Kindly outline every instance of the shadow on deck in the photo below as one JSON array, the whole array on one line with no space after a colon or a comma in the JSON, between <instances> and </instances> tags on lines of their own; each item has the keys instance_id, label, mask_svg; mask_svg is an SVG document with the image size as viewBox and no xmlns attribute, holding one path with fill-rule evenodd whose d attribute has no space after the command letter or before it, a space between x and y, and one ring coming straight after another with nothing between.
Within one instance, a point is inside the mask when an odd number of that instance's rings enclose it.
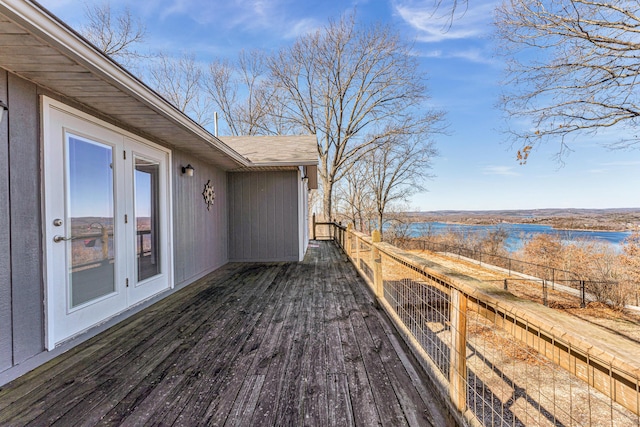
<instances>
[{"instance_id":1,"label":"shadow on deck","mask_svg":"<svg viewBox=\"0 0 640 427\"><path fill-rule=\"evenodd\" d=\"M26 375L0 389L0 425L233 425L250 426L330 425L439 426L448 424L425 377L407 353L383 312L375 309L365 284L332 243L316 242L311 245L304 263L229 264Z\"/></svg>"}]
</instances>

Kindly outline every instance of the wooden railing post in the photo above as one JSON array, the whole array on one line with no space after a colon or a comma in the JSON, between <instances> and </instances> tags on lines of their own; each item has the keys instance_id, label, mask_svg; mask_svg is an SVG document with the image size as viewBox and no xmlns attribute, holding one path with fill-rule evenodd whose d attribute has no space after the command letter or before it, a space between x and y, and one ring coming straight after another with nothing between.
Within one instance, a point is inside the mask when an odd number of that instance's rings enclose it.
<instances>
[{"instance_id":1,"label":"wooden railing post","mask_svg":"<svg viewBox=\"0 0 640 427\"><path fill-rule=\"evenodd\" d=\"M451 344L450 369L450 396L453 403L462 414L466 409L467 374L466 363L466 328L467 306L467 296L455 288L451 288L450 320L451 324L451 334L452 340Z\"/></svg>"},{"instance_id":2,"label":"wooden railing post","mask_svg":"<svg viewBox=\"0 0 640 427\"><path fill-rule=\"evenodd\" d=\"M313 239L314 240L316 240L316 215L314 212L312 215L312 225L313 233L312 231Z\"/></svg>"},{"instance_id":3,"label":"wooden railing post","mask_svg":"<svg viewBox=\"0 0 640 427\"><path fill-rule=\"evenodd\" d=\"M331 222L330 228L330 232L331 236L330 236L332 240L335 240L336 224L336 222L335 217Z\"/></svg>"},{"instance_id":4,"label":"wooden railing post","mask_svg":"<svg viewBox=\"0 0 640 427\"><path fill-rule=\"evenodd\" d=\"M352 223L347 224L346 236L345 251L348 256L351 256L352 240L353 240L352 231L353 227Z\"/></svg>"},{"instance_id":5,"label":"wooden railing post","mask_svg":"<svg viewBox=\"0 0 640 427\"><path fill-rule=\"evenodd\" d=\"M106 227L102 226L101 234L102 246L102 253L103 261L107 261L108 259L108 232ZM143 246L141 241L141 258L143 251ZM115 231L114 234L115 236Z\"/></svg>"},{"instance_id":6,"label":"wooden railing post","mask_svg":"<svg viewBox=\"0 0 640 427\"><path fill-rule=\"evenodd\" d=\"M377 298L382 299L384 295L383 292L383 285L382 268L381 257L378 245L381 241L381 232L375 229L372 233L371 260L373 269L373 279L374 291Z\"/></svg>"}]
</instances>

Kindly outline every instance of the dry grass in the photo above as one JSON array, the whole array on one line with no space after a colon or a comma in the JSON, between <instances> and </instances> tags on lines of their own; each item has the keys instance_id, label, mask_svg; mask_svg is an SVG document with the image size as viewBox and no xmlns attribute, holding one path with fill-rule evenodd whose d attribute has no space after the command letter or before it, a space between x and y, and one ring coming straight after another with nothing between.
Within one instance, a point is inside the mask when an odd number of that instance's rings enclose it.
<instances>
[{"instance_id":1,"label":"dry grass","mask_svg":"<svg viewBox=\"0 0 640 427\"><path fill-rule=\"evenodd\" d=\"M628 309L616 309L599 302L589 302L585 308L580 308L580 301L578 297L556 289L548 288L547 293L547 305L551 308L559 310L623 336L640 343L640 314ZM489 283L494 283L496 287L503 288L504 279L508 279L508 291L518 297L543 304L543 293L541 283L527 280L514 280L513 276L471 262L440 254L418 250L410 252L424 256L433 261L459 272Z\"/></svg>"},{"instance_id":2,"label":"dry grass","mask_svg":"<svg viewBox=\"0 0 640 427\"><path fill-rule=\"evenodd\" d=\"M470 321L467 325L468 340L473 341L478 340L483 342L483 346L488 344L491 347L499 349L502 354L513 361L525 362L531 365L536 365L540 364L540 359L518 341L514 341L512 337L506 336L490 324L484 324L477 321Z\"/></svg>"}]
</instances>

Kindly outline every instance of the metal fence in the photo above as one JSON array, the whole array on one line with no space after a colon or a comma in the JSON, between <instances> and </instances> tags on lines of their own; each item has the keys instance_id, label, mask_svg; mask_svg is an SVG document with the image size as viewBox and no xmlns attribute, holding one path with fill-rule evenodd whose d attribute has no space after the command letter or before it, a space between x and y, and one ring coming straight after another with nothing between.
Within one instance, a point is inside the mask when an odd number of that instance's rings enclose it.
<instances>
[{"instance_id":1,"label":"metal fence","mask_svg":"<svg viewBox=\"0 0 640 427\"><path fill-rule=\"evenodd\" d=\"M555 324L548 324L518 308L483 292L440 271L422 259L378 240L333 224L332 238L340 245L366 281L433 381L452 412L462 424L490 426L640 426L640 369L608 355L591 343L564 331Z\"/></svg>"},{"instance_id":2,"label":"metal fence","mask_svg":"<svg viewBox=\"0 0 640 427\"><path fill-rule=\"evenodd\" d=\"M562 291L568 288L573 290L572 294L580 298L581 307L585 307L587 302L606 298L616 288L621 284L616 281L605 281L587 277L584 274L539 264L529 262L505 256L487 253L462 246L451 245L420 239L407 239L398 244L400 248L408 250L420 250L447 254L462 259L476 260L479 264L501 269L510 276L514 275L517 277L505 280L505 290L508 286L508 282L522 280L518 275L525 275L527 281L539 284L542 299L547 302L547 292L549 288ZM632 301L636 306L640 305L640 293L636 289L635 296Z\"/></svg>"}]
</instances>

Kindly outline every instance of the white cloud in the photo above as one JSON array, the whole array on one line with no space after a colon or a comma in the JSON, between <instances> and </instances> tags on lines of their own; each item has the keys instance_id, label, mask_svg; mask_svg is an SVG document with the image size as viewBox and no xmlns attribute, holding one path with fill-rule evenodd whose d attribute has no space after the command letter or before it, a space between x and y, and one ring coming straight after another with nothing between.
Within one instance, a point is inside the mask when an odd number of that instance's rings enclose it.
<instances>
[{"instance_id":1,"label":"white cloud","mask_svg":"<svg viewBox=\"0 0 640 427\"><path fill-rule=\"evenodd\" d=\"M614 161L616 162L611 162L603 163L602 166L612 166L619 167L634 166L638 166L640 165L640 161Z\"/></svg>"},{"instance_id":2,"label":"white cloud","mask_svg":"<svg viewBox=\"0 0 640 427\"><path fill-rule=\"evenodd\" d=\"M200 0L161 0L157 6L161 11L160 15L162 19L170 19L171 15L184 15L200 25L209 25L213 24L227 28L236 28L241 27L243 31L254 29L262 29L281 25L282 10L280 10L280 1L258 0L230 0L223 2L204 2Z\"/></svg>"},{"instance_id":3,"label":"white cloud","mask_svg":"<svg viewBox=\"0 0 640 427\"><path fill-rule=\"evenodd\" d=\"M289 39L293 39L299 36L315 32L317 30L323 25L316 20L309 18L303 19L289 25L290 30L285 33L285 38Z\"/></svg>"},{"instance_id":4,"label":"white cloud","mask_svg":"<svg viewBox=\"0 0 640 427\"><path fill-rule=\"evenodd\" d=\"M472 62L488 64L495 64L495 60L489 55L480 49L469 49L467 50L455 51L451 52L450 57L454 58L458 58L465 59Z\"/></svg>"},{"instance_id":5,"label":"white cloud","mask_svg":"<svg viewBox=\"0 0 640 427\"><path fill-rule=\"evenodd\" d=\"M442 50L432 50L434 51L430 51L423 55L424 56L430 58L441 58L443 57L443 53Z\"/></svg>"},{"instance_id":6,"label":"white cloud","mask_svg":"<svg viewBox=\"0 0 640 427\"><path fill-rule=\"evenodd\" d=\"M446 50L440 50L442 49L428 51L420 55L427 58L450 59L461 59L475 63L491 65L501 65L489 54L482 49L472 48L471 49L459 50L452 49Z\"/></svg>"},{"instance_id":7,"label":"white cloud","mask_svg":"<svg viewBox=\"0 0 640 427\"><path fill-rule=\"evenodd\" d=\"M519 176L520 174L514 171L514 166L487 166L483 168L483 175L491 175L512 176Z\"/></svg>"},{"instance_id":8,"label":"white cloud","mask_svg":"<svg viewBox=\"0 0 640 427\"><path fill-rule=\"evenodd\" d=\"M459 39L477 38L486 35L489 31L493 11L497 3L470 2L468 8L458 6L465 10L457 10L452 18L451 14L444 5L439 9L435 9L433 1L405 0L399 0L394 5L395 12L410 26L417 32L417 41L428 43Z\"/></svg>"}]
</instances>

